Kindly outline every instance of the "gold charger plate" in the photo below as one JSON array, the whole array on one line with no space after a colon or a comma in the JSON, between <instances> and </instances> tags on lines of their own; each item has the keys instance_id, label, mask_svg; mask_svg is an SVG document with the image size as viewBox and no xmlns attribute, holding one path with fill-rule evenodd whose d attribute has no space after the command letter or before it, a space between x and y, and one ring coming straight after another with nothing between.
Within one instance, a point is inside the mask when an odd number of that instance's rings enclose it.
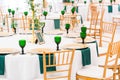
<instances>
[{"instance_id":1,"label":"gold charger plate","mask_svg":"<svg viewBox=\"0 0 120 80\"><path fill-rule=\"evenodd\" d=\"M12 48L0 48L0 54L16 54L20 52L18 49Z\"/></svg>"},{"instance_id":2,"label":"gold charger plate","mask_svg":"<svg viewBox=\"0 0 120 80\"><path fill-rule=\"evenodd\" d=\"M88 45L87 44L83 44L71 43L73 44L69 44L63 45L63 47L61 48L66 49L83 49L88 48Z\"/></svg>"},{"instance_id":3,"label":"gold charger plate","mask_svg":"<svg viewBox=\"0 0 120 80\"><path fill-rule=\"evenodd\" d=\"M43 52L53 52L55 50L48 48L33 48L35 49L28 50L27 54L28 53L35 54L43 54Z\"/></svg>"},{"instance_id":4,"label":"gold charger plate","mask_svg":"<svg viewBox=\"0 0 120 80\"><path fill-rule=\"evenodd\" d=\"M8 33L10 32L0 32L0 37L5 37L14 35L14 33L12 32Z\"/></svg>"},{"instance_id":5,"label":"gold charger plate","mask_svg":"<svg viewBox=\"0 0 120 80\"><path fill-rule=\"evenodd\" d=\"M79 33L68 33L66 36L66 37L71 38L78 38L79 37Z\"/></svg>"},{"instance_id":6,"label":"gold charger plate","mask_svg":"<svg viewBox=\"0 0 120 80\"><path fill-rule=\"evenodd\" d=\"M54 35L61 35L65 32L58 30L53 30L51 31L45 32L45 34Z\"/></svg>"}]
</instances>

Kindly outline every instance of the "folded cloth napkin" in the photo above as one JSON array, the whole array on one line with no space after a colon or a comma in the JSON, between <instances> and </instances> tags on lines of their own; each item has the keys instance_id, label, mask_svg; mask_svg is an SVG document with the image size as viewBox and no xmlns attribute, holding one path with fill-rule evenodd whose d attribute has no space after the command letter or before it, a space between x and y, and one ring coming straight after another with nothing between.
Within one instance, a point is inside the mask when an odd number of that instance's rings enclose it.
<instances>
[{"instance_id":1,"label":"folded cloth napkin","mask_svg":"<svg viewBox=\"0 0 120 80\"><path fill-rule=\"evenodd\" d=\"M113 9L112 5L109 5L108 8L108 13L112 13Z\"/></svg>"},{"instance_id":2,"label":"folded cloth napkin","mask_svg":"<svg viewBox=\"0 0 120 80\"><path fill-rule=\"evenodd\" d=\"M60 19L54 19L54 25L55 29L60 29Z\"/></svg>"},{"instance_id":3,"label":"folded cloth napkin","mask_svg":"<svg viewBox=\"0 0 120 80\"><path fill-rule=\"evenodd\" d=\"M118 10L120 13L120 3L118 6Z\"/></svg>"},{"instance_id":4,"label":"folded cloth napkin","mask_svg":"<svg viewBox=\"0 0 120 80\"><path fill-rule=\"evenodd\" d=\"M0 75L4 75L5 69L5 55L7 54L1 54L0 57Z\"/></svg>"},{"instance_id":5,"label":"folded cloth napkin","mask_svg":"<svg viewBox=\"0 0 120 80\"><path fill-rule=\"evenodd\" d=\"M40 73L42 74L44 72L43 61L43 55L41 54L37 55L39 56L39 60L40 68ZM56 67L47 67L47 71L55 71L56 69ZM53 54L51 55L50 56L51 59L49 60L51 60L50 63L53 64L53 60L54 56ZM47 54L46 57L46 63L48 66L49 59Z\"/></svg>"},{"instance_id":6,"label":"folded cloth napkin","mask_svg":"<svg viewBox=\"0 0 120 80\"><path fill-rule=\"evenodd\" d=\"M83 19L81 14L80 17L81 24L83 24Z\"/></svg>"},{"instance_id":7,"label":"folded cloth napkin","mask_svg":"<svg viewBox=\"0 0 120 80\"><path fill-rule=\"evenodd\" d=\"M76 8L76 12L78 13L79 12L78 9L78 5Z\"/></svg>"},{"instance_id":8,"label":"folded cloth napkin","mask_svg":"<svg viewBox=\"0 0 120 80\"><path fill-rule=\"evenodd\" d=\"M90 48L86 48L81 50L82 56L82 64L83 66L91 64L91 55Z\"/></svg>"}]
</instances>

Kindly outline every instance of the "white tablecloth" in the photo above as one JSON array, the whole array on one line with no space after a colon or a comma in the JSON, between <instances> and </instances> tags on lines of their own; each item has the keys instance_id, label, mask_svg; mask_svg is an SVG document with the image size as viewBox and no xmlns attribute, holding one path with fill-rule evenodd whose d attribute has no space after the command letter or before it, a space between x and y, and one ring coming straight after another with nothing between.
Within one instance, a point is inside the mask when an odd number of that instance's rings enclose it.
<instances>
[{"instance_id":1,"label":"white tablecloth","mask_svg":"<svg viewBox=\"0 0 120 80\"><path fill-rule=\"evenodd\" d=\"M6 78L9 80L34 80L34 78L41 76L43 75L41 74L40 73L38 56L36 55L29 55L31 54L23 55L14 55L10 54L12 55L7 55L5 58L6 62L5 60L6 70ZM38 44L29 43L28 41L31 37L30 35L26 35L22 36L23 35L17 35L17 34L10 37L4 37L0 38L0 48L6 47L15 48L19 49L21 52L21 48L19 47L18 40L21 39L26 39L27 41L24 51L25 49L25 54L27 51L28 50L36 48L51 48L56 49L56 45L54 41L54 36L56 35L46 35L44 36L45 40L45 44L40 45ZM76 71L81 68L83 67L82 64L81 52L80 50L76 50L75 52L74 61L73 59L72 74L72 79L75 78ZM96 45L95 43L91 43L90 45L89 43L89 46L91 50L91 64L96 65L97 65L97 53L95 47L96 49ZM62 36L62 40L60 44L60 49L62 48L64 44L73 43L75 43L74 38L67 38Z\"/></svg>"}]
</instances>

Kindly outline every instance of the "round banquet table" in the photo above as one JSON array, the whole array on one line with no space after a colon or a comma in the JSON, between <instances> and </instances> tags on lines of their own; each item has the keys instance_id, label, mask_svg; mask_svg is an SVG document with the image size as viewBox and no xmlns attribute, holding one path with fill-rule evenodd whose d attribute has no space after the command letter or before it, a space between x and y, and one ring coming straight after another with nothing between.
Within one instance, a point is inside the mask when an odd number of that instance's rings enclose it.
<instances>
[{"instance_id":1,"label":"round banquet table","mask_svg":"<svg viewBox=\"0 0 120 80\"><path fill-rule=\"evenodd\" d=\"M44 34L44 37L45 43L40 45L41 44L34 44L29 42L29 41L32 36L28 35L21 35L17 34L12 36L6 37L0 37L0 48L15 48L21 51L21 47L20 49L18 42L21 39L26 39L27 41L26 45L24 49L25 51L25 55L17 54L16 55L10 54L5 56L5 75L8 80L33 80L38 77L43 77L43 74L40 73L39 63L38 56L39 55L33 54L28 53L27 55L27 51L32 49L39 48L49 48L56 49L56 45L54 41L54 36L57 36L55 35ZM81 51L79 50L75 50L75 53L72 66L72 77L71 75L72 80L75 80L76 71L79 69L83 68L82 64ZM91 53L91 65L98 65L97 62L97 50L95 49L96 47L96 43L91 43L87 45L89 46ZM75 39L73 38L69 38L62 35L60 35L62 38L62 40L60 44L60 49L62 49L65 44L68 44L75 43ZM1 75L0 78L2 77Z\"/></svg>"}]
</instances>

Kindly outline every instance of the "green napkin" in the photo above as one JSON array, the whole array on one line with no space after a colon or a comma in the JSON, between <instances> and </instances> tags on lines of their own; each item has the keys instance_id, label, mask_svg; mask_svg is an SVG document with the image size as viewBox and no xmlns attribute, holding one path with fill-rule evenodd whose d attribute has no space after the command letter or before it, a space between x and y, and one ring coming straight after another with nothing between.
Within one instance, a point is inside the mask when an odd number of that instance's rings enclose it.
<instances>
[{"instance_id":1,"label":"green napkin","mask_svg":"<svg viewBox=\"0 0 120 80\"><path fill-rule=\"evenodd\" d=\"M5 55L7 54L3 54L1 55L0 56L0 75L4 75L5 67Z\"/></svg>"},{"instance_id":2,"label":"green napkin","mask_svg":"<svg viewBox=\"0 0 120 80\"><path fill-rule=\"evenodd\" d=\"M112 13L113 9L112 5L109 5L108 8L108 13Z\"/></svg>"},{"instance_id":3,"label":"green napkin","mask_svg":"<svg viewBox=\"0 0 120 80\"><path fill-rule=\"evenodd\" d=\"M118 10L120 13L120 3L118 6Z\"/></svg>"},{"instance_id":4,"label":"green napkin","mask_svg":"<svg viewBox=\"0 0 120 80\"><path fill-rule=\"evenodd\" d=\"M43 55L41 54L37 55L39 56L39 60L40 68L40 73L43 73L44 72L43 65ZM48 66L47 71L55 71L56 69L56 67L49 67ZM50 58L51 62L50 60L51 64L53 64L53 60L54 56L52 53L50 56L51 60ZM46 55L46 64L48 64L49 60L48 55Z\"/></svg>"},{"instance_id":5,"label":"green napkin","mask_svg":"<svg viewBox=\"0 0 120 80\"><path fill-rule=\"evenodd\" d=\"M85 48L87 49L83 49L81 50L82 56L82 64L83 66L91 64L91 55L90 48Z\"/></svg>"},{"instance_id":6,"label":"green napkin","mask_svg":"<svg viewBox=\"0 0 120 80\"><path fill-rule=\"evenodd\" d=\"M78 5L76 8L76 12L78 13L79 12L78 9Z\"/></svg>"},{"instance_id":7,"label":"green napkin","mask_svg":"<svg viewBox=\"0 0 120 80\"><path fill-rule=\"evenodd\" d=\"M60 19L54 19L54 23L55 29L60 29Z\"/></svg>"},{"instance_id":8,"label":"green napkin","mask_svg":"<svg viewBox=\"0 0 120 80\"><path fill-rule=\"evenodd\" d=\"M80 17L81 24L83 24L83 19L81 14Z\"/></svg>"}]
</instances>

